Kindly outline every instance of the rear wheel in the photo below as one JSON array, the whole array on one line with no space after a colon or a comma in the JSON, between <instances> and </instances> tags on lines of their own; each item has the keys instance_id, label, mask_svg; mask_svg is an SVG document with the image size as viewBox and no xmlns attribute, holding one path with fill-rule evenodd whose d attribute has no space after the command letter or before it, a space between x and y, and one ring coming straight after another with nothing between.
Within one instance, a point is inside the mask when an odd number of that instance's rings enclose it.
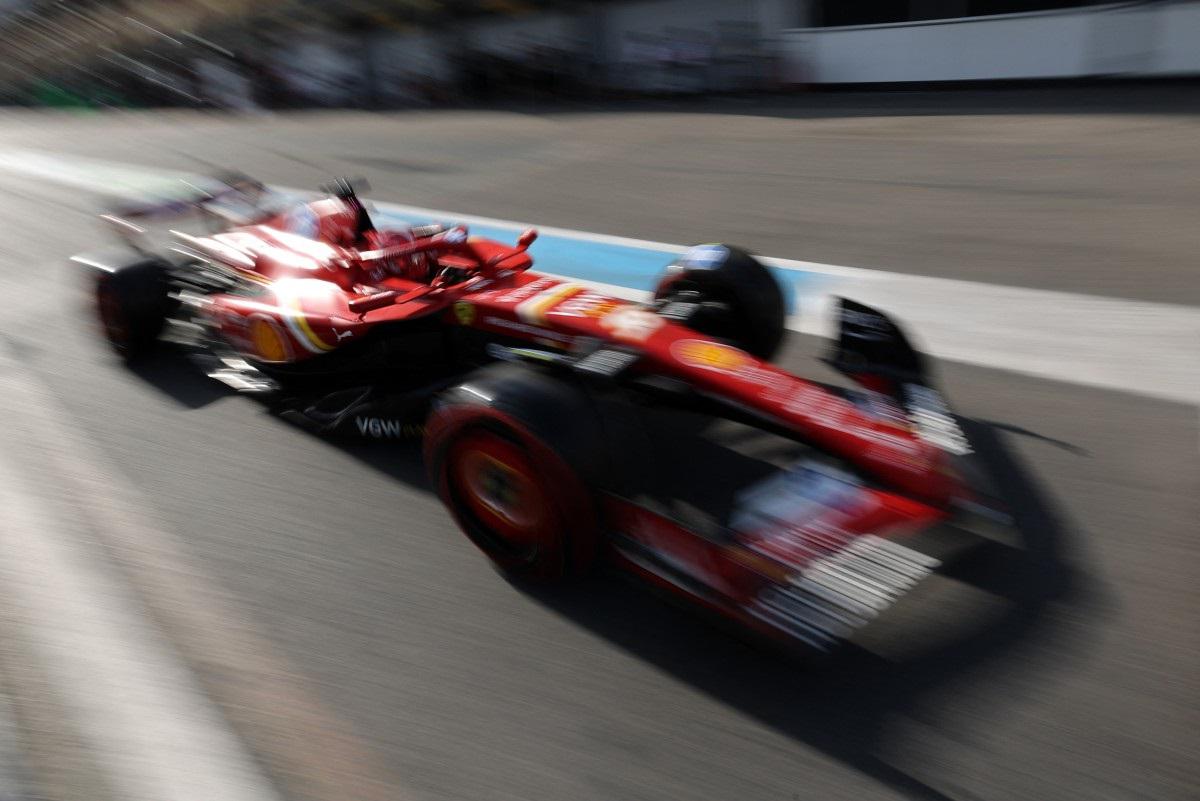
<instances>
[{"instance_id":1,"label":"rear wheel","mask_svg":"<svg viewBox=\"0 0 1200 801\"><path fill-rule=\"evenodd\" d=\"M124 358L132 360L152 350L163 328L169 308L168 284L165 269L161 263L154 261L142 261L108 272L97 272L94 289L94 301L103 332L110 345Z\"/></svg>"}]
</instances>

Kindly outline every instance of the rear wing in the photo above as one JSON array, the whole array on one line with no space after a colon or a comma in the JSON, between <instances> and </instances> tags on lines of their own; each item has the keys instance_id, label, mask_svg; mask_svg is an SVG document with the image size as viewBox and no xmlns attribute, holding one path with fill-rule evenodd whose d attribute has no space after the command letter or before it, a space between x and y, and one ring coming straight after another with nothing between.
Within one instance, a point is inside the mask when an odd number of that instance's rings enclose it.
<instances>
[{"instance_id":1,"label":"rear wing","mask_svg":"<svg viewBox=\"0 0 1200 801\"><path fill-rule=\"evenodd\" d=\"M148 248L146 241L149 227L196 213L202 216L221 216L217 207L223 203L233 203L248 209L257 209L268 191L264 184L241 173L227 172L199 181L182 181L184 190L176 195L146 200L117 202L110 206L100 218L112 228L119 238L139 252L145 252Z\"/></svg>"},{"instance_id":2,"label":"rear wing","mask_svg":"<svg viewBox=\"0 0 1200 801\"><path fill-rule=\"evenodd\" d=\"M174 196L143 201L130 201L114 204L110 213L125 219L138 220L170 219L188 213L199 207L233 197L243 197L263 194L268 190L262 182L238 172L225 172L197 181L181 181L185 190Z\"/></svg>"}]
</instances>

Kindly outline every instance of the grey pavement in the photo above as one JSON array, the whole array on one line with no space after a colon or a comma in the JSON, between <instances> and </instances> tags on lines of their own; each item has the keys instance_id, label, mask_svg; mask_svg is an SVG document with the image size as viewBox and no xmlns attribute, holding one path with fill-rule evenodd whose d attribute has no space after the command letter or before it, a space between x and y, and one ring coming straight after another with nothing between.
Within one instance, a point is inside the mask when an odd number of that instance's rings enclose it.
<instances>
[{"instance_id":1,"label":"grey pavement","mask_svg":"<svg viewBox=\"0 0 1200 801\"><path fill-rule=\"evenodd\" d=\"M66 256L95 244L94 197L1 172L0 331L60 405L62 422L97 448L180 551L187 575L230 610L226 642L170 611L182 597L145 582L147 607L164 606L167 627L232 725L290 797L334 801L338 777L352 772L392 789L376 797L427 799L807 799L1168 800L1195 798L1200 740L1196 532L1200 514L1200 418L1195 407L954 363L937 366L947 395L974 424L1018 511L1022 542L980 554L909 612L923 623L921 638L880 637L825 668L805 668L757 649L620 580L603 576L574 591L533 597L502 581L458 533L426 485L415 448L343 446L307 436L165 359L134 373L117 364L82 320ZM457 112L397 115L325 114L229 119L186 114L61 117L27 114L0 120L0 146L66 152L163 167L192 168L199 160L239 166L280 184L307 187L343 171L367 174L383 200L670 242L736 239L770 255L1007 284L1196 305L1197 123L1195 117L1148 112L786 117L677 111L556 114ZM136 578L153 572L154 561L121 530L98 534ZM805 376L830 377L812 358L821 343L796 334L782 361ZM314 701L294 703L249 689L276 675ZM69 744L42 735L34 761L71 758ZM283 735L289 727L344 744L335 754ZM273 668L238 644L263 642Z\"/></svg>"}]
</instances>

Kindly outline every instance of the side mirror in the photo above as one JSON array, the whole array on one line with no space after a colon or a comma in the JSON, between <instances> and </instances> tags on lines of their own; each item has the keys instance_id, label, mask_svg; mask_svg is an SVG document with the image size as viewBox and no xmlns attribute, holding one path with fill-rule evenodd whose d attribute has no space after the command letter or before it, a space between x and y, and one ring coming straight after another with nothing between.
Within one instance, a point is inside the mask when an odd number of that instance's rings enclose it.
<instances>
[{"instance_id":1,"label":"side mirror","mask_svg":"<svg viewBox=\"0 0 1200 801\"><path fill-rule=\"evenodd\" d=\"M538 237L538 233L536 229L530 228L521 233L517 240L518 246L523 250L527 249Z\"/></svg>"}]
</instances>

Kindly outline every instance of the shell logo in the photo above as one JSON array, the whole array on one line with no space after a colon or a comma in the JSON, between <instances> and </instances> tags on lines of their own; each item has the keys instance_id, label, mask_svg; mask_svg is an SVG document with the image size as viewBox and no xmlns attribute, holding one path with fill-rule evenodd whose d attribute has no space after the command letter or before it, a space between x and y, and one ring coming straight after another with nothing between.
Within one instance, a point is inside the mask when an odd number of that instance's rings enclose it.
<instances>
[{"instance_id":1,"label":"shell logo","mask_svg":"<svg viewBox=\"0 0 1200 801\"><path fill-rule=\"evenodd\" d=\"M281 362L287 359L287 346L279 329L271 322L264 318L256 318L250 323L249 332L249 338L254 351L262 360L270 362Z\"/></svg>"},{"instance_id":2,"label":"shell logo","mask_svg":"<svg viewBox=\"0 0 1200 801\"><path fill-rule=\"evenodd\" d=\"M749 356L736 348L712 341L686 339L675 342L671 347L672 354L682 363L691 367L728 372L735 372L745 367L752 365L754 360Z\"/></svg>"}]
</instances>

